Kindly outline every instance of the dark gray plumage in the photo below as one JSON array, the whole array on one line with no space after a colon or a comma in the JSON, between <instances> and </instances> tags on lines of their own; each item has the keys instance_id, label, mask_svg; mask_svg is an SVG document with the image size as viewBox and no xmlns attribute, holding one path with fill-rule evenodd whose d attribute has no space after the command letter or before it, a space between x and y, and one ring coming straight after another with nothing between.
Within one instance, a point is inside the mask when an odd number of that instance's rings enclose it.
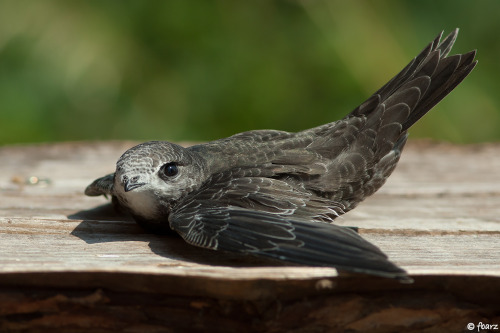
<instances>
[{"instance_id":1,"label":"dark gray plumage","mask_svg":"<svg viewBox=\"0 0 500 333\"><path fill-rule=\"evenodd\" d=\"M271 130L251 131L237 134L227 138L186 148L167 142L154 141L141 144L126 151L117 162L115 173L96 180L84 192L91 196L111 194L118 204L128 210L140 224L154 231L173 229L192 245L218 250L248 253L307 265L328 266L351 271L408 280L406 272L389 261L377 247L367 242L351 229L330 224L334 219L350 210L381 187L394 169L406 142L408 129L461 82L475 66L475 51L459 55L447 56L459 32L457 28L440 43L441 34L433 41L397 75L366 101L341 120L296 133Z\"/></svg>"}]
</instances>

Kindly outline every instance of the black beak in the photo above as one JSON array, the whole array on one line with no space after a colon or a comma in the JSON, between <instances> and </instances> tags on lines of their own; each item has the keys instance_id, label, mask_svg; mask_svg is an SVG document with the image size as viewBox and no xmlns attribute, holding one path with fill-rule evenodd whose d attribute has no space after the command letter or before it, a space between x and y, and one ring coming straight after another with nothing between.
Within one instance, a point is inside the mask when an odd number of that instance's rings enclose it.
<instances>
[{"instance_id":1,"label":"black beak","mask_svg":"<svg viewBox=\"0 0 500 333\"><path fill-rule=\"evenodd\" d=\"M146 184L147 183L139 183L135 181L134 182L132 178L131 180L127 180L124 184L124 188L125 192L128 192L135 189L140 187Z\"/></svg>"}]
</instances>

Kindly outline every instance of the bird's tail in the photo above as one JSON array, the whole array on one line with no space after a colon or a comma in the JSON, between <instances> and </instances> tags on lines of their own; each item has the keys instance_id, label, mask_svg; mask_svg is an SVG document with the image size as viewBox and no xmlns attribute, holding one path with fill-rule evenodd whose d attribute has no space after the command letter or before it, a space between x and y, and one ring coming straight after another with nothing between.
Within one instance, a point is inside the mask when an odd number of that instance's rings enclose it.
<instances>
[{"instance_id":1,"label":"bird's tail","mask_svg":"<svg viewBox=\"0 0 500 333\"><path fill-rule=\"evenodd\" d=\"M448 55L457 37L458 27L441 41L442 32L416 57L400 72L362 104L352 111L346 118L366 115L369 119L373 113L379 113L381 117L374 118L386 118L385 124L389 124L390 121L399 123L401 127L400 135L408 129L449 93L470 73L477 63L474 59L476 50L464 54ZM392 107L400 112L388 112Z\"/></svg>"},{"instance_id":2,"label":"bird's tail","mask_svg":"<svg viewBox=\"0 0 500 333\"><path fill-rule=\"evenodd\" d=\"M477 63L474 59L475 51L449 56L448 55L459 31L456 29L440 42L442 32L416 57L398 74L368 99L350 113L343 120L312 129L317 138L307 147L329 159L328 173L316 180L309 181L308 186L318 191L331 193L330 199L343 205L345 213L380 188L394 169L406 142L408 129L461 82L471 71Z\"/></svg>"}]
</instances>

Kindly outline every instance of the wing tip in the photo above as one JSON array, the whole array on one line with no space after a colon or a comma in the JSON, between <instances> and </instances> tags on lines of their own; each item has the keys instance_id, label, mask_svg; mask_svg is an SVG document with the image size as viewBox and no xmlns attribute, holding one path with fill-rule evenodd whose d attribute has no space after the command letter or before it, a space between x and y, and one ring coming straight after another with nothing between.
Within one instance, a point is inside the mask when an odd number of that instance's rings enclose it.
<instances>
[{"instance_id":1,"label":"wing tip","mask_svg":"<svg viewBox=\"0 0 500 333\"><path fill-rule=\"evenodd\" d=\"M403 275L401 276L397 276L396 279L402 284L412 284L416 281L413 278L407 275Z\"/></svg>"},{"instance_id":2,"label":"wing tip","mask_svg":"<svg viewBox=\"0 0 500 333\"><path fill-rule=\"evenodd\" d=\"M113 173L97 179L92 182L91 184L87 186L84 192L85 195L88 196L112 195L113 193L113 189L114 173Z\"/></svg>"},{"instance_id":3,"label":"wing tip","mask_svg":"<svg viewBox=\"0 0 500 333\"><path fill-rule=\"evenodd\" d=\"M402 284L411 284L416 281L403 269L396 265L390 261L387 261L392 265L387 269L378 269L374 268L368 269L353 267L335 267L339 275L347 277L352 276L356 276L375 277L395 280Z\"/></svg>"}]
</instances>

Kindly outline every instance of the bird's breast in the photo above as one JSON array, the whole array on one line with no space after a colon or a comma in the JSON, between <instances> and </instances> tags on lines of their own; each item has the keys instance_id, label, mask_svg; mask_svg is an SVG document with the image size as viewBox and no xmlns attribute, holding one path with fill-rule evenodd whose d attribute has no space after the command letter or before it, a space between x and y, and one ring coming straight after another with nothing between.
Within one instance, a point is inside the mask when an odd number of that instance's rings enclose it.
<instances>
[{"instance_id":1,"label":"bird's breast","mask_svg":"<svg viewBox=\"0 0 500 333\"><path fill-rule=\"evenodd\" d=\"M145 220L158 220L161 216L163 210L159 206L159 201L152 192L146 191L131 191L126 193L126 196L124 196L123 204L127 207L132 215L137 216Z\"/></svg>"}]
</instances>

